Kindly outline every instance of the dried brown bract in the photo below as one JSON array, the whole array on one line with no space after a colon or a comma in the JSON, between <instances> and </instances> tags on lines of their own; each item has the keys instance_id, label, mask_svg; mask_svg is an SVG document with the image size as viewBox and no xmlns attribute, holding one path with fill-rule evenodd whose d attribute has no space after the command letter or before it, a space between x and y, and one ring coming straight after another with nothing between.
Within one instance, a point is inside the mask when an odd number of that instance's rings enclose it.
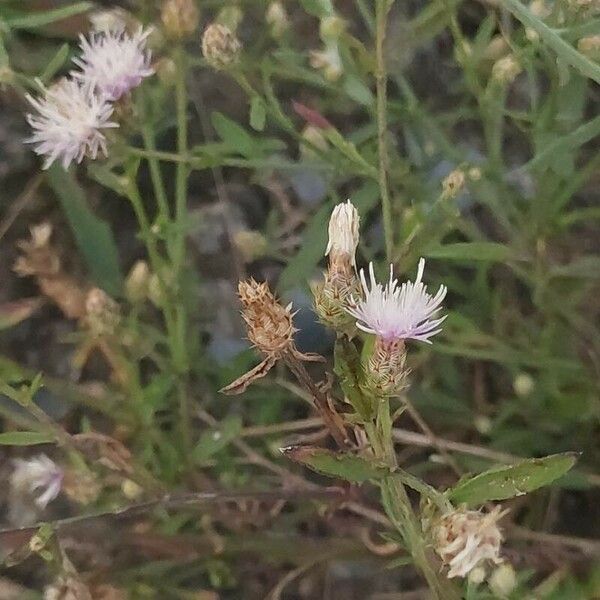
<instances>
[{"instance_id":1,"label":"dried brown bract","mask_svg":"<svg viewBox=\"0 0 600 600\"><path fill-rule=\"evenodd\" d=\"M42 293L58 305L67 318L74 319L82 318L85 313L85 289L78 281L63 272L59 251L51 244L52 228L51 223L45 222L30 228L31 235L30 239L22 240L17 244L22 253L16 261L13 268L18 275L23 277L28 276L35 277Z\"/></svg>"}]
</instances>

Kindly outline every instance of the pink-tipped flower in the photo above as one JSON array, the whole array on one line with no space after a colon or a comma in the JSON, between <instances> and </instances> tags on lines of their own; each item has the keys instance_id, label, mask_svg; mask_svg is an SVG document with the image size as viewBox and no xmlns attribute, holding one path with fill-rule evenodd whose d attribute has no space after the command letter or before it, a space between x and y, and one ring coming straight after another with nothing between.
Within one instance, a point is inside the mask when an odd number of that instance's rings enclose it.
<instances>
[{"instance_id":1,"label":"pink-tipped flower","mask_svg":"<svg viewBox=\"0 0 600 600\"><path fill-rule=\"evenodd\" d=\"M151 53L146 48L147 38L153 30L140 28L132 35L121 29L92 33L88 39L83 36L80 37L81 56L73 61L76 65L80 67L81 71L72 73L73 77L94 86L95 90L109 101L116 101L141 83L144 78L152 75L154 71L150 64L151 60Z\"/></svg>"},{"instance_id":2,"label":"pink-tipped flower","mask_svg":"<svg viewBox=\"0 0 600 600\"><path fill-rule=\"evenodd\" d=\"M64 474L62 470L49 458L45 454L41 454L29 460L19 459L14 460L14 468L11 478L11 486L15 492L30 494L35 496L35 503L40 509L44 509L49 503L57 497L61 490Z\"/></svg>"},{"instance_id":3,"label":"pink-tipped flower","mask_svg":"<svg viewBox=\"0 0 600 600\"><path fill-rule=\"evenodd\" d=\"M34 131L32 136L26 141L35 145L35 152L46 157L43 168L47 169L58 159L66 170L73 161L80 163L86 155L94 160L100 153L107 155L106 138L102 132L104 128L119 127L116 123L109 121L114 109L111 104L94 92L91 86L66 78L45 91L43 96L36 98L28 95L27 98L38 114L28 114L27 119Z\"/></svg>"},{"instance_id":4,"label":"pink-tipped flower","mask_svg":"<svg viewBox=\"0 0 600 600\"><path fill-rule=\"evenodd\" d=\"M397 280L393 276L393 267L390 265L390 278L385 286L377 282L375 278L373 264L369 265L370 281L370 290L363 269L360 274L364 295L363 301L353 301L353 305L346 310L357 319L357 327L366 332L374 334L386 342L410 339L431 343L429 338L440 332L440 326L446 316L434 318L441 308L441 304L447 292L447 288L442 285L434 297L428 293L426 286L422 282L425 260L420 259L415 283L408 281L399 286Z\"/></svg>"}]
</instances>

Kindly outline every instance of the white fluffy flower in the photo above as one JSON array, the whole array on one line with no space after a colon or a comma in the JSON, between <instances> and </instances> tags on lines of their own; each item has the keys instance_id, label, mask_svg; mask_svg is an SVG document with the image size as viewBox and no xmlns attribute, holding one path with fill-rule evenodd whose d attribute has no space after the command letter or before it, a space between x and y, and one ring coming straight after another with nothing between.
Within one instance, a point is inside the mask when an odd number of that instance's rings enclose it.
<instances>
[{"instance_id":1,"label":"white fluffy flower","mask_svg":"<svg viewBox=\"0 0 600 600\"><path fill-rule=\"evenodd\" d=\"M492 512L485 514L478 511L458 509L444 515L434 527L432 532L435 551L449 568L448 577L465 577L475 568L488 561L497 564L501 564L500 551L503 538L496 522L506 513L497 506Z\"/></svg>"},{"instance_id":2,"label":"white fluffy flower","mask_svg":"<svg viewBox=\"0 0 600 600\"><path fill-rule=\"evenodd\" d=\"M328 231L329 237L325 255L334 254L348 254L351 258L351 264L355 266L355 253L359 240L359 223L360 219L357 211L353 204L348 200L347 202L338 204L334 209L330 218Z\"/></svg>"},{"instance_id":3,"label":"white fluffy flower","mask_svg":"<svg viewBox=\"0 0 600 600\"><path fill-rule=\"evenodd\" d=\"M145 48L147 39L153 30L140 27L136 33L130 35L122 28L92 33L88 39L83 36L80 37L81 56L73 61L82 71L71 73L74 78L90 84L109 101L115 101L139 85L144 78L153 74L155 70L150 66L151 52Z\"/></svg>"},{"instance_id":4,"label":"white fluffy flower","mask_svg":"<svg viewBox=\"0 0 600 600\"><path fill-rule=\"evenodd\" d=\"M61 489L64 475L62 470L49 458L44 453L28 460L20 459L14 460L14 469L10 480L12 488L15 492L36 495L35 504L41 509L45 508L49 503L57 497Z\"/></svg>"},{"instance_id":5,"label":"white fluffy flower","mask_svg":"<svg viewBox=\"0 0 600 600\"><path fill-rule=\"evenodd\" d=\"M79 163L86 155L95 160L100 151L106 156L106 139L101 130L105 128L118 127L116 123L109 121L114 109L106 100L98 96L90 86L65 78L46 90L43 96L34 98L28 94L27 98L38 114L28 114L27 119L33 130L33 135L26 141L35 145L35 152L46 157L43 168L46 169L58 159L66 170L73 160Z\"/></svg>"},{"instance_id":6,"label":"white fluffy flower","mask_svg":"<svg viewBox=\"0 0 600 600\"><path fill-rule=\"evenodd\" d=\"M447 292L447 288L442 285L435 296L430 295L422 282L425 260L420 259L415 283L408 281L399 286L397 280L393 276L393 268L390 264L390 278L385 286L376 281L372 262L369 267L370 279L370 290L363 269L360 274L365 299L361 301L353 300L353 305L346 310L357 319L357 327L368 333L374 334L386 341L412 339L430 343L429 338L441 331L439 327L446 317L433 318L441 308L441 304Z\"/></svg>"}]
</instances>

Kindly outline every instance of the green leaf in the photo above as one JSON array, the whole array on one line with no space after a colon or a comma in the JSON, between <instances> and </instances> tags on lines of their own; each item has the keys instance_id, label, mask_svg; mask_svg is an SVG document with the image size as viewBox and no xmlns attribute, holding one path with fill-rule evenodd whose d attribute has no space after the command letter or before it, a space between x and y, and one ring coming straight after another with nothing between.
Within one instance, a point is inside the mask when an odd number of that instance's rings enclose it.
<instances>
[{"instance_id":1,"label":"green leaf","mask_svg":"<svg viewBox=\"0 0 600 600\"><path fill-rule=\"evenodd\" d=\"M336 340L334 351L334 372L338 377L340 385L346 397L363 421L368 422L373 419L376 399L364 393L361 387L361 382L363 369L359 353L353 343L344 338Z\"/></svg>"},{"instance_id":2,"label":"green leaf","mask_svg":"<svg viewBox=\"0 0 600 600\"><path fill-rule=\"evenodd\" d=\"M457 485L446 492L449 499L456 504L480 505L490 500L501 500L524 494L549 484L559 478L572 468L576 461L578 455L574 453L562 453L538 459L529 459L511 466L505 466L492 469L470 478L459 481Z\"/></svg>"},{"instance_id":3,"label":"green leaf","mask_svg":"<svg viewBox=\"0 0 600 600\"><path fill-rule=\"evenodd\" d=\"M0 445L21 446L27 446L50 443L55 441L54 436L46 433L31 431L14 431L12 432L0 433Z\"/></svg>"},{"instance_id":4,"label":"green leaf","mask_svg":"<svg viewBox=\"0 0 600 600\"><path fill-rule=\"evenodd\" d=\"M6 18L5 22L8 27L12 29L29 29L41 27L57 22L88 11L94 8L94 3L86 1L84 2L78 2L70 6L43 11L36 11L25 15L21 14Z\"/></svg>"},{"instance_id":5,"label":"green leaf","mask_svg":"<svg viewBox=\"0 0 600 600\"><path fill-rule=\"evenodd\" d=\"M499 243L491 242L459 242L430 248L425 251L425 255L430 258L436 258L454 260L468 260L502 262L507 260L512 257L512 252L509 247Z\"/></svg>"},{"instance_id":6,"label":"green leaf","mask_svg":"<svg viewBox=\"0 0 600 600\"><path fill-rule=\"evenodd\" d=\"M250 124L252 128L256 131L262 132L264 130L266 119L266 110L265 105L262 99L258 95L252 97L250 108Z\"/></svg>"},{"instance_id":7,"label":"green leaf","mask_svg":"<svg viewBox=\"0 0 600 600\"><path fill-rule=\"evenodd\" d=\"M110 294L119 296L123 281L118 260L118 250L110 228L106 223L94 215L87 206L85 195L72 174L55 164L48 171L48 181L59 199L75 238L77 245L83 256L93 279L96 283Z\"/></svg>"},{"instance_id":8,"label":"green leaf","mask_svg":"<svg viewBox=\"0 0 600 600\"><path fill-rule=\"evenodd\" d=\"M43 83L47 83L51 81L57 73L63 66L69 57L70 49L69 44L63 44L49 62L40 77L40 78Z\"/></svg>"},{"instance_id":9,"label":"green leaf","mask_svg":"<svg viewBox=\"0 0 600 600\"><path fill-rule=\"evenodd\" d=\"M213 112L211 120L214 127L220 138L228 145L230 149L249 158L256 154L256 145L254 139L245 129L235 122L219 112Z\"/></svg>"},{"instance_id":10,"label":"green leaf","mask_svg":"<svg viewBox=\"0 0 600 600\"><path fill-rule=\"evenodd\" d=\"M358 483L373 479L381 479L391 475L390 470L386 467L375 463L357 455L336 453L325 449L297 446L282 449L284 455L295 462L300 463L321 474L342 479L353 482Z\"/></svg>"},{"instance_id":11,"label":"green leaf","mask_svg":"<svg viewBox=\"0 0 600 600\"><path fill-rule=\"evenodd\" d=\"M302 5L305 11L310 14L317 17L323 17L330 16L334 15L334 8L331 0L301 0Z\"/></svg>"},{"instance_id":12,"label":"green leaf","mask_svg":"<svg viewBox=\"0 0 600 600\"><path fill-rule=\"evenodd\" d=\"M203 432L192 454L195 463L203 463L229 445L231 441L237 438L242 428L242 423L241 418L237 416L225 418L220 424L218 428L208 431Z\"/></svg>"}]
</instances>

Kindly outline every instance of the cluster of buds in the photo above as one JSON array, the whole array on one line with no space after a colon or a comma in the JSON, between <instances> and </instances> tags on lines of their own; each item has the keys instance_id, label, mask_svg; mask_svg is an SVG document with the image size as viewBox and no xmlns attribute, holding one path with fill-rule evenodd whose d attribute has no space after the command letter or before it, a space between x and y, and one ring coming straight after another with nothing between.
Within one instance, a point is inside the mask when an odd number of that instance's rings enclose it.
<instances>
[{"instance_id":1,"label":"cluster of buds","mask_svg":"<svg viewBox=\"0 0 600 600\"><path fill-rule=\"evenodd\" d=\"M195 0L164 0L161 9L161 18L166 34L173 39L181 39L192 34L198 27L200 16Z\"/></svg>"},{"instance_id":2,"label":"cluster of buds","mask_svg":"<svg viewBox=\"0 0 600 600\"><path fill-rule=\"evenodd\" d=\"M448 578L466 577L475 569L483 566L489 562L496 564L501 564L500 551L503 538L497 522L507 513L498 506L487 514L481 512L462 508L451 511L442 516L432 524L430 532L434 549L448 569Z\"/></svg>"},{"instance_id":3,"label":"cluster of buds","mask_svg":"<svg viewBox=\"0 0 600 600\"><path fill-rule=\"evenodd\" d=\"M222 24L216 22L209 25L205 30L202 37L202 53L208 65L217 70L224 70L229 68L238 62L242 47L240 42L235 33L228 27Z\"/></svg>"},{"instance_id":4,"label":"cluster of buds","mask_svg":"<svg viewBox=\"0 0 600 600\"><path fill-rule=\"evenodd\" d=\"M351 299L361 291L355 271L355 254L359 239L359 216L357 211L350 201L338 205L334 210L329 223L329 242L325 253L329 258L328 270L325 272L324 281L312 286L316 313L324 324L336 330L345 331L349 333L354 330L354 318L347 312Z\"/></svg>"},{"instance_id":5,"label":"cluster of buds","mask_svg":"<svg viewBox=\"0 0 600 600\"><path fill-rule=\"evenodd\" d=\"M302 360L322 360L318 355L304 354L297 349L294 342L294 333L297 331L293 324L293 318L292 305L283 306L276 298L266 282L259 283L252 279L239 282L238 293L242 308L242 316L247 326L248 338L253 345L258 349L265 358L259 365L220 391L230 394L240 394L254 381L265 376L280 358L293 363Z\"/></svg>"}]
</instances>

